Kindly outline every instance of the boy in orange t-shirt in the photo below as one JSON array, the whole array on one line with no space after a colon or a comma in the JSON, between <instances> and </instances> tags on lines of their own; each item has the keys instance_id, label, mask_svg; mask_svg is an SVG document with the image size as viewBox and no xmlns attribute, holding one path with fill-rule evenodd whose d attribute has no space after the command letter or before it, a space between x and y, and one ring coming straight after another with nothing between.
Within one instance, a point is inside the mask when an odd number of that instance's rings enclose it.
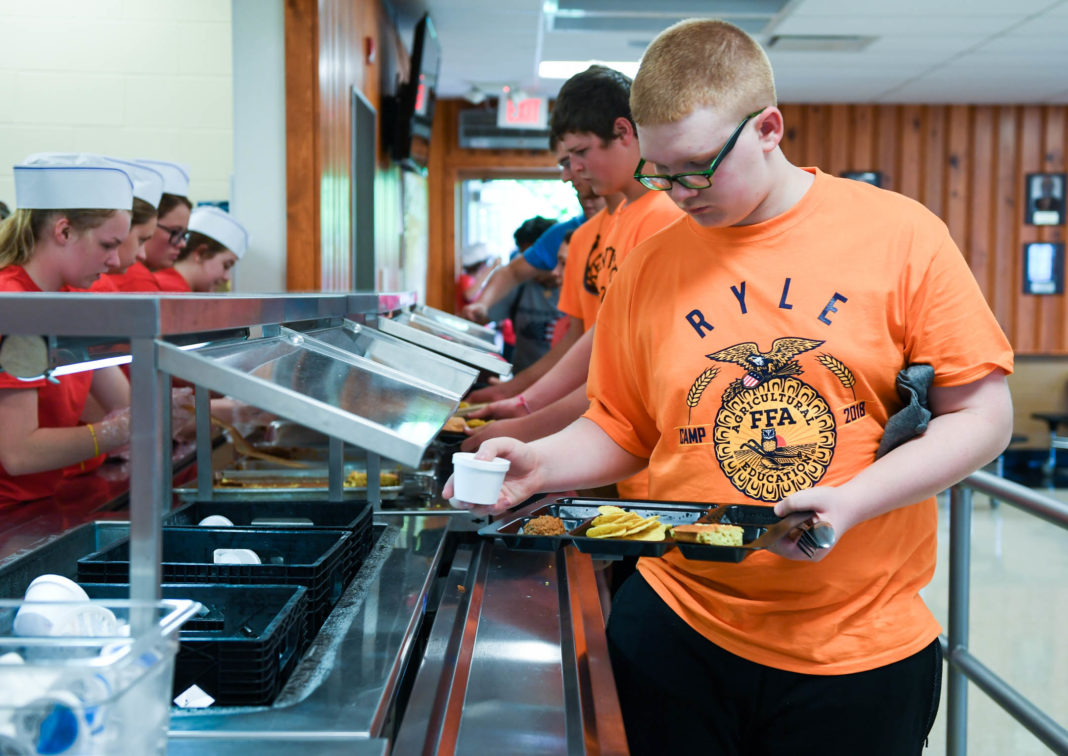
<instances>
[{"instance_id":1,"label":"boy in orange t-shirt","mask_svg":"<svg viewBox=\"0 0 1068 756\"><path fill-rule=\"evenodd\" d=\"M562 87L553 110L551 126L554 137L566 151L570 170L587 181L596 194L607 197L622 194L623 202L610 213L602 210L573 233L558 309L581 322L585 333L550 371L517 397L500 401L470 417L507 418L485 426L464 442L463 449L474 449L486 439L503 435L530 441L553 433L581 416L588 406L585 383L593 339L592 328L604 297L624 260L635 246L677 220L683 215L669 197L634 182L631 173L641 154L629 104L631 80L617 71L596 65L570 78ZM645 498L648 484L644 473L620 484L620 495L629 498Z\"/></svg>"},{"instance_id":2,"label":"boy in orange t-shirt","mask_svg":"<svg viewBox=\"0 0 1068 756\"><path fill-rule=\"evenodd\" d=\"M919 204L896 194L790 164L779 147L785 131L767 58L756 42L730 23L699 19L663 31L646 52L631 94L642 147L639 181L668 193L689 216L636 249L613 283L599 316L589 383L591 406L586 416L559 433L530 444L499 438L482 445L477 458L507 457L511 463L497 511L537 493L592 486L624 475L649 462L651 498L769 506L779 516L808 510L835 529L838 542L807 557L792 535L736 564L687 560L676 554L645 560L614 598L607 636L631 753L806 753L892 756L920 753L937 709L942 674L938 624L919 596L935 569L937 520L934 496L998 455L1010 439L1012 412L1005 376L1013 367L1012 351L944 224ZM934 373L927 430L875 459L887 419L902 407L894 377L909 364L930 364ZM813 738L810 723L832 722Z\"/></svg>"}]
</instances>

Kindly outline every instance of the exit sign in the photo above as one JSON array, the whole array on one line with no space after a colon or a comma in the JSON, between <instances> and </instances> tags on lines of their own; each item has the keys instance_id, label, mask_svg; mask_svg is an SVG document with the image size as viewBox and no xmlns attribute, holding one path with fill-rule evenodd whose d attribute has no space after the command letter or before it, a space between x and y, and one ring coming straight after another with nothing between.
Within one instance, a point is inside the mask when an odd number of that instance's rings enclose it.
<instances>
[{"instance_id":1,"label":"exit sign","mask_svg":"<svg viewBox=\"0 0 1068 756\"><path fill-rule=\"evenodd\" d=\"M547 124L547 102L546 98L530 97L521 99L506 97L501 97L498 106L498 127L505 128L546 129Z\"/></svg>"}]
</instances>

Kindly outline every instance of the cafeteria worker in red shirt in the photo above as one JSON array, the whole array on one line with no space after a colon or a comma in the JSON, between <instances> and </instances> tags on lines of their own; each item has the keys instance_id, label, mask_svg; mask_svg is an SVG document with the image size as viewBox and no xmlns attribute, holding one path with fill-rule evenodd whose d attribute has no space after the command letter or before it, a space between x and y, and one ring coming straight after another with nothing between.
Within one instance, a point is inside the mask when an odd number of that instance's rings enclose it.
<instances>
[{"instance_id":1,"label":"cafeteria worker in red shirt","mask_svg":"<svg viewBox=\"0 0 1068 756\"><path fill-rule=\"evenodd\" d=\"M142 159L135 161L162 174L164 183L162 196L158 205L158 216L154 233L145 243L142 256L121 276L115 277L114 281L120 291L131 292L157 292L161 290L153 273L172 266L186 243L192 203L187 197L189 189L189 171L185 165L166 161Z\"/></svg>"},{"instance_id":2,"label":"cafeteria worker in red shirt","mask_svg":"<svg viewBox=\"0 0 1068 756\"><path fill-rule=\"evenodd\" d=\"M89 289L95 292L120 292L119 283L129 268L144 257L146 243L152 239L156 232L159 206L162 198L164 182L162 174L147 165L131 161L113 159L116 164L130 175L133 182L133 202L130 233L118 250L118 265L111 267Z\"/></svg>"},{"instance_id":3,"label":"cafeteria worker in red shirt","mask_svg":"<svg viewBox=\"0 0 1068 756\"><path fill-rule=\"evenodd\" d=\"M158 271L155 275L161 291L186 292L214 292L230 281L230 270L247 251L249 240L247 229L229 213L212 206L200 206L192 212L188 226L189 236L173 267Z\"/></svg>"},{"instance_id":4,"label":"cafeteria worker in red shirt","mask_svg":"<svg viewBox=\"0 0 1068 756\"><path fill-rule=\"evenodd\" d=\"M0 225L0 292L61 292L85 289L118 260L117 251L130 231L133 184L129 175L114 164L95 156L64 156L63 160L38 155L32 162L14 166L16 211ZM112 367L50 379L41 376L24 380L0 371L0 507L51 496L63 479L63 468L125 445L129 439L129 383L119 369ZM89 395L108 413L104 419L88 425L78 425Z\"/></svg>"}]
</instances>

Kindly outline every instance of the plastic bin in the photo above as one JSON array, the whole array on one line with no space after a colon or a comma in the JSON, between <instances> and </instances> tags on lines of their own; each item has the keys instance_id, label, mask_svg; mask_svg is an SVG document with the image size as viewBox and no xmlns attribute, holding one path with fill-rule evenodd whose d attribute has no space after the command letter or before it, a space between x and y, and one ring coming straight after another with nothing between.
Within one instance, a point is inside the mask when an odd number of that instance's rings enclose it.
<instances>
[{"instance_id":1,"label":"plastic bin","mask_svg":"<svg viewBox=\"0 0 1068 756\"><path fill-rule=\"evenodd\" d=\"M212 583L232 585L301 585L308 589L309 637L313 637L337 601L354 571L349 541L354 536L350 531L330 530L268 530L232 527L217 528L199 527L163 527L162 532L162 583ZM129 583L129 541L125 540L78 560L78 581L85 583ZM214 549L251 549L261 557L262 564L214 564Z\"/></svg>"},{"instance_id":2,"label":"plastic bin","mask_svg":"<svg viewBox=\"0 0 1068 756\"><path fill-rule=\"evenodd\" d=\"M277 501L205 501L197 500L173 512L164 519L164 526L195 526L206 517L213 515L225 516L238 527L271 530L335 530L342 529L351 531L354 535L348 542L346 581L355 575L373 546L372 507L365 501L352 501L334 502L326 500L310 500L297 502Z\"/></svg>"},{"instance_id":3,"label":"plastic bin","mask_svg":"<svg viewBox=\"0 0 1068 756\"><path fill-rule=\"evenodd\" d=\"M15 754L164 754L166 750L174 665L180 626L200 608L196 602L171 600L147 603L124 600L65 603L64 607L104 606L127 624L133 611L148 615L148 628L131 637L120 635L108 637L17 636L12 629L17 610L30 602L6 600L0 602L0 683L0 752Z\"/></svg>"},{"instance_id":4,"label":"plastic bin","mask_svg":"<svg viewBox=\"0 0 1068 756\"><path fill-rule=\"evenodd\" d=\"M307 589L302 586L231 586L211 584L163 584L162 597L195 600L204 607L183 626L179 634L180 645L175 664L173 698L195 684L214 698L217 705L240 706L258 706L272 703L298 662L305 645L306 599ZM129 592L128 584L82 584L91 599L121 597Z\"/></svg>"}]
</instances>

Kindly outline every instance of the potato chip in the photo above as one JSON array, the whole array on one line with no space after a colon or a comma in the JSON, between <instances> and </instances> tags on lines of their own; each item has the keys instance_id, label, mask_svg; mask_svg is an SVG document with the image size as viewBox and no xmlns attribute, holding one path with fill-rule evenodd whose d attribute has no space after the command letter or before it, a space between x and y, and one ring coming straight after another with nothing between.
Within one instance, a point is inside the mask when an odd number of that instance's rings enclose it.
<instances>
[{"instance_id":1,"label":"potato chip","mask_svg":"<svg viewBox=\"0 0 1068 756\"><path fill-rule=\"evenodd\" d=\"M636 536L636 535L644 533L653 529L660 525L658 518L654 516L643 520L627 529L623 534L624 537Z\"/></svg>"},{"instance_id":2,"label":"potato chip","mask_svg":"<svg viewBox=\"0 0 1068 756\"><path fill-rule=\"evenodd\" d=\"M613 513L597 516L593 521L593 525L620 524L633 524L642 521L642 518L636 514L628 512L620 512L618 513Z\"/></svg>"},{"instance_id":3,"label":"potato chip","mask_svg":"<svg viewBox=\"0 0 1068 756\"><path fill-rule=\"evenodd\" d=\"M622 526L613 524L590 527L586 532L586 536L596 538L602 538L617 537L624 533L626 528Z\"/></svg>"},{"instance_id":4,"label":"potato chip","mask_svg":"<svg viewBox=\"0 0 1068 756\"><path fill-rule=\"evenodd\" d=\"M634 540L651 541L663 541L665 538L665 533L668 526L664 524L658 524L655 528L647 532L640 533L633 536L629 536L627 537Z\"/></svg>"}]
</instances>

